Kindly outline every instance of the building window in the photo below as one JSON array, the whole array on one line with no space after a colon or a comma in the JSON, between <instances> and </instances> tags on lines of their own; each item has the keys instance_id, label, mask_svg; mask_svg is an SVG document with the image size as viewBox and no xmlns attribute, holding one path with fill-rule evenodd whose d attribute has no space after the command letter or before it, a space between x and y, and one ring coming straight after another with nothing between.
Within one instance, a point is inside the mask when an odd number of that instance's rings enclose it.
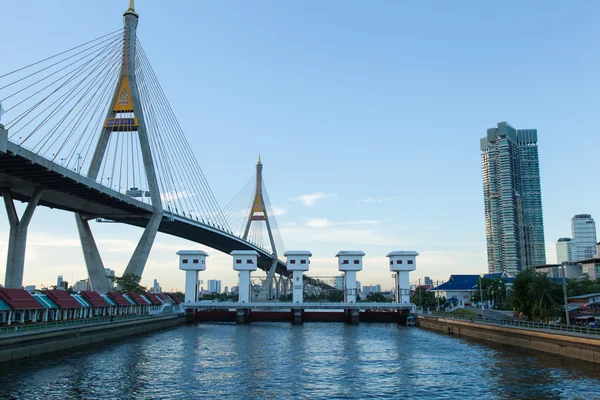
<instances>
[{"instance_id":1,"label":"building window","mask_svg":"<svg viewBox=\"0 0 600 400\"><path fill-rule=\"evenodd\" d=\"M296 262L296 260L292 259L291 261L290 259L290 264L295 264Z\"/></svg>"},{"instance_id":2,"label":"building window","mask_svg":"<svg viewBox=\"0 0 600 400\"><path fill-rule=\"evenodd\" d=\"M413 260L407 260L407 264L413 264Z\"/></svg>"},{"instance_id":3,"label":"building window","mask_svg":"<svg viewBox=\"0 0 600 400\"><path fill-rule=\"evenodd\" d=\"M253 260L251 259L247 259L246 262L248 264L253 264Z\"/></svg>"},{"instance_id":4,"label":"building window","mask_svg":"<svg viewBox=\"0 0 600 400\"><path fill-rule=\"evenodd\" d=\"M300 260L300 264L306 264L306 260Z\"/></svg>"},{"instance_id":5,"label":"building window","mask_svg":"<svg viewBox=\"0 0 600 400\"><path fill-rule=\"evenodd\" d=\"M396 260L396 264L402 264L402 260Z\"/></svg>"},{"instance_id":6,"label":"building window","mask_svg":"<svg viewBox=\"0 0 600 400\"><path fill-rule=\"evenodd\" d=\"M199 262L199 260L197 259L193 259L193 264L198 264Z\"/></svg>"},{"instance_id":7,"label":"building window","mask_svg":"<svg viewBox=\"0 0 600 400\"><path fill-rule=\"evenodd\" d=\"M188 259L182 259L182 263L185 264L187 264L188 263Z\"/></svg>"},{"instance_id":8,"label":"building window","mask_svg":"<svg viewBox=\"0 0 600 400\"><path fill-rule=\"evenodd\" d=\"M344 260L343 259L342 264L349 264L349 260Z\"/></svg>"},{"instance_id":9,"label":"building window","mask_svg":"<svg viewBox=\"0 0 600 400\"><path fill-rule=\"evenodd\" d=\"M360 261L358 260L354 260L354 264L359 264Z\"/></svg>"},{"instance_id":10,"label":"building window","mask_svg":"<svg viewBox=\"0 0 600 400\"><path fill-rule=\"evenodd\" d=\"M393 260L390 260L390 265L393 265Z\"/></svg>"},{"instance_id":11,"label":"building window","mask_svg":"<svg viewBox=\"0 0 600 400\"><path fill-rule=\"evenodd\" d=\"M203 258L202 263L203 264L205 264L205 260Z\"/></svg>"},{"instance_id":12,"label":"building window","mask_svg":"<svg viewBox=\"0 0 600 400\"><path fill-rule=\"evenodd\" d=\"M242 260L240 259L236 259L236 264L241 264L242 262Z\"/></svg>"}]
</instances>

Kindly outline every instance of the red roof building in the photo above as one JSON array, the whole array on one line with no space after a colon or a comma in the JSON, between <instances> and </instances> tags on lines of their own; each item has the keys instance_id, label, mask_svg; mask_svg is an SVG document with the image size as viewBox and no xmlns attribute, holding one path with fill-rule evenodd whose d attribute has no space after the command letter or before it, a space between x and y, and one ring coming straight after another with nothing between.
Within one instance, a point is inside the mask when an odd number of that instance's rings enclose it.
<instances>
[{"instance_id":1,"label":"red roof building","mask_svg":"<svg viewBox=\"0 0 600 400\"><path fill-rule=\"evenodd\" d=\"M97 292L91 291L81 291L80 293L84 298L86 300L95 308L102 307L106 307L110 306Z\"/></svg>"},{"instance_id":2,"label":"red roof building","mask_svg":"<svg viewBox=\"0 0 600 400\"><path fill-rule=\"evenodd\" d=\"M172 303L173 301L170 297L165 294L167 293L159 293L155 295L164 302Z\"/></svg>"},{"instance_id":3,"label":"red roof building","mask_svg":"<svg viewBox=\"0 0 600 400\"><path fill-rule=\"evenodd\" d=\"M167 293L167 294L172 300L175 304L179 304L183 302L181 300L176 294L172 293Z\"/></svg>"},{"instance_id":4,"label":"red roof building","mask_svg":"<svg viewBox=\"0 0 600 400\"><path fill-rule=\"evenodd\" d=\"M34 299L26 290L20 289L0 288L0 297L3 301L9 305L9 307L16 311L23 310L43 310L44 308L41 304Z\"/></svg>"},{"instance_id":5,"label":"red roof building","mask_svg":"<svg viewBox=\"0 0 600 400\"><path fill-rule=\"evenodd\" d=\"M128 297L136 303L136 305L148 305L148 303L144 300L140 294L133 292L129 292L128 294L127 292Z\"/></svg>"},{"instance_id":6,"label":"red roof building","mask_svg":"<svg viewBox=\"0 0 600 400\"><path fill-rule=\"evenodd\" d=\"M144 295L152 304L152 305L159 306L163 303L152 293L148 292Z\"/></svg>"},{"instance_id":7,"label":"red roof building","mask_svg":"<svg viewBox=\"0 0 600 400\"><path fill-rule=\"evenodd\" d=\"M81 304L80 304L65 290L48 290L44 293L61 309L68 309L81 308Z\"/></svg>"},{"instance_id":8,"label":"red roof building","mask_svg":"<svg viewBox=\"0 0 600 400\"><path fill-rule=\"evenodd\" d=\"M108 292L107 295L116 302L118 306L131 306L131 303L119 292Z\"/></svg>"}]
</instances>

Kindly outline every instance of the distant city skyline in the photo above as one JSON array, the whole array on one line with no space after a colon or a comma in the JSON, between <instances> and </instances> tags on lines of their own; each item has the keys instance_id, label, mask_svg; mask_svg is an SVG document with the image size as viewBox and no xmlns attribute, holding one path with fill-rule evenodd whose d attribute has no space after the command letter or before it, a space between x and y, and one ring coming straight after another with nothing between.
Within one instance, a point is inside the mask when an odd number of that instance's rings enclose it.
<instances>
[{"instance_id":1,"label":"distant city skyline","mask_svg":"<svg viewBox=\"0 0 600 400\"><path fill-rule=\"evenodd\" d=\"M591 39L599 35L600 4L592 1L573 4L508 2L500 4L473 2L467 4L385 3L239 3L235 6L182 0L177 4L137 1L136 8L140 15L139 39L221 207L230 202L254 172L258 152L262 157L264 178L286 248L312 250L310 276L339 276L335 256L339 250L364 250L364 268L356 278L365 285L394 286L385 255L392 250L415 250L420 253L418 267L410 281L429 275L433 281L447 280L450 274L474 274L487 271L484 207L482 203L480 157L476 142L490 125L506 120L518 127L535 127L539 133L539 163L543 198L546 259L556 259L556 239L567 235L565 222L578 213L600 214L600 188L593 184L597 166L594 157L574 157L582 148L599 149L600 108L598 69L600 58ZM20 33L4 43L0 75L121 28L127 1L65 0L59 3L35 1L27 8L27 29L23 29L23 5L17 1L2 3L3 31ZM23 283L51 286L59 273L73 283L88 278L74 219L71 213L39 207L30 226ZM184 275L178 268L177 250L198 248L211 254L200 280L218 279L231 288L238 284L230 256L195 243L158 234L141 282L149 288L157 278L165 291L183 290ZM121 276L142 231L129 225L91 223L106 266ZM8 230L6 211L0 206L0 276L4 276ZM510 21L517 29L489 29L494 21Z\"/></svg>"}]
</instances>

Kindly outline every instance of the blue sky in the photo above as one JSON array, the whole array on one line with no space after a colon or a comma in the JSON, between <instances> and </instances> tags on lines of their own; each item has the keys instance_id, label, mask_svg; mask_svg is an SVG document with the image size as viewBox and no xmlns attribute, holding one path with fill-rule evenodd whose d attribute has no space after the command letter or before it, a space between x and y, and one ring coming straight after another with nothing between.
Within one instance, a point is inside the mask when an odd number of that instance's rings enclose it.
<instances>
[{"instance_id":1,"label":"blue sky","mask_svg":"<svg viewBox=\"0 0 600 400\"><path fill-rule=\"evenodd\" d=\"M570 217L581 212L599 218L596 151L600 144L599 57L595 40L600 34L600 4L591 0L574 3L547 1L371 2L347 1L163 2L138 0L135 6L141 17L137 34L217 198L223 207L252 176L257 155L261 152L266 182L287 249L308 249L314 252L313 275L336 276L335 253L343 248L366 251L365 269L357 278L365 284L393 285L384 255L397 248L421 252L412 280L425 276L446 280L450 273L477 273L487 270L485 247L479 140L498 121L507 121L518 129L538 128L548 262L555 262L554 240L570 234ZM6 72L118 29L128 1L2 1L0 5L3 27L1 72ZM54 284L57 273L76 280L86 276L72 215L40 208L31 224L25 284ZM183 274L176 270L175 250L200 246L159 234L142 282L148 284L157 277L165 288L183 288ZM122 272L141 230L111 224L94 227L107 266ZM220 278L230 287L235 281L228 256L210 250L209 267L203 279ZM0 258L6 258L8 223L3 208L0 212Z\"/></svg>"}]
</instances>

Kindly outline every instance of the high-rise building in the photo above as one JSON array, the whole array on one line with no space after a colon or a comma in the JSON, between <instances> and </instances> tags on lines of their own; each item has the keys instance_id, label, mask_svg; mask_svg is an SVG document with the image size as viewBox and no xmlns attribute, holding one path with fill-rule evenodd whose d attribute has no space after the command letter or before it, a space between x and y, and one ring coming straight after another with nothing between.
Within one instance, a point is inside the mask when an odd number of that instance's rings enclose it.
<instances>
[{"instance_id":1,"label":"high-rise building","mask_svg":"<svg viewBox=\"0 0 600 400\"><path fill-rule=\"evenodd\" d=\"M116 275L115 276L115 271L108 268L104 268L105 276L109 278L110 282L110 287L113 291L115 288L115 281L114 279Z\"/></svg>"},{"instance_id":2,"label":"high-rise building","mask_svg":"<svg viewBox=\"0 0 600 400\"><path fill-rule=\"evenodd\" d=\"M226 287L225 285L223 293L225 294L229 294L229 290L227 285Z\"/></svg>"},{"instance_id":3,"label":"high-rise building","mask_svg":"<svg viewBox=\"0 0 600 400\"><path fill-rule=\"evenodd\" d=\"M381 293L381 285L379 284L375 285L364 285L362 288L362 293L366 295L374 293Z\"/></svg>"},{"instance_id":4,"label":"high-rise building","mask_svg":"<svg viewBox=\"0 0 600 400\"><path fill-rule=\"evenodd\" d=\"M488 261L488 268L491 273L504 271L515 273L529 266L546 264L539 163L537 140L537 129L517 130L505 122L499 122L496 127L488 129L486 137L481 139L483 184Z\"/></svg>"},{"instance_id":5,"label":"high-rise building","mask_svg":"<svg viewBox=\"0 0 600 400\"><path fill-rule=\"evenodd\" d=\"M153 286L151 290L152 293L162 293L162 288L157 280L158 279L154 279Z\"/></svg>"},{"instance_id":6,"label":"high-rise building","mask_svg":"<svg viewBox=\"0 0 600 400\"><path fill-rule=\"evenodd\" d=\"M208 287L207 291L211 293L221 293L221 281L219 280L208 280Z\"/></svg>"},{"instance_id":7,"label":"high-rise building","mask_svg":"<svg viewBox=\"0 0 600 400\"><path fill-rule=\"evenodd\" d=\"M78 292L87 290L91 290L89 279L83 279L85 280L80 280L76 282L73 286L73 290L74 292Z\"/></svg>"},{"instance_id":8,"label":"high-rise building","mask_svg":"<svg viewBox=\"0 0 600 400\"><path fill-rule=\"evenodd\" d=\"M559 238L556 243L556 249L557 263L560 264L564 262L570 262L574 260L573 255L574 241L570 238Z\"/></svg>"},{"instance_id":9,"label":"high-rise building","mask_svg":"<svg viewBox=\"0 0 600 400\"><path fill-rule=\"evenodd\" d=\"M596 255L597 257L600 256L600 243L599 241L596 245Z\"/></svg>"},{"instance_id":10,"label":"high-rise building","mask_svg":"<svg viewBox=\"0 0 600 400\"><path fill-rule=\"evenodd\" d=\"M429 277L425 276L424 279L424 284L427 285L432 285L433 283L432 279Z\"/></svg>"},{"instance_id":11,"label":"high-rise building","mask_svg":"<svg viewBox=\"0 0 600 400\"><path fill-rule=\"evenodd\" d=\"M36 285L28 285L26 286L25 287L25 291L28 291L26 292L31 293L35 291L36 289Z\"/></svg>"},{"instance_id":12,"label":"high-rise building","mask_svg":"<svg viewBox=\"0 0 600 400\"><path fill-rule=\"evenodd\" d=\"M574 246L574 256L573 254L574 261L584 260L593 258L596 254L596 245L597 241L595 221L590 214L579 214L572 217L571 224Z\"/></svg>"},{"instance_id":13,"label":"high-rise building","mask_svg":"<svg viewBox=\"0 0 600 400\"><path fill-rule=\"evenodd\" d=\"M57 278L57 283L56 288L59 290L63 289L63 277L62 275L58 275Z\"/></svg>"}]
</instances>

